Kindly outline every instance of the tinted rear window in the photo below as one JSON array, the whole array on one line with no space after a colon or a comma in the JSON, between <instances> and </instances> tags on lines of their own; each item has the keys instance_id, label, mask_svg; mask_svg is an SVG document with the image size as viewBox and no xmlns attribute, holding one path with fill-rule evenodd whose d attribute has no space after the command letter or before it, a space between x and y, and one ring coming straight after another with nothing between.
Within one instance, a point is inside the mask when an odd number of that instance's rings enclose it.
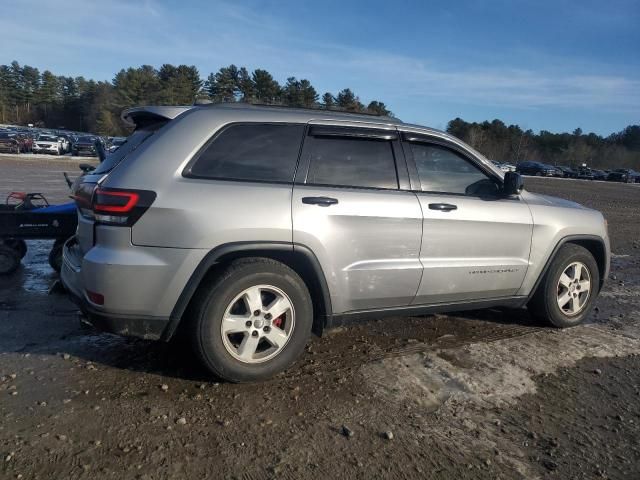
<instances>
[{"instance_id":1,"label":"tinted rear window","mask_svg":"<svg viewBox=\"0 0 640 480\"><path fill-rule=\"evenodd\" d=\"M162 126L165 122L149 127L134 131L119 148L112 153L107 153L105 160L101 163L98 166L94 172L96 174L102 174L110 172L114 168L128 155L132 152L147 139L152 136L155 131Z\"/></svg>"},{"instance_id":2,"label":"tinted rear window","mask_svg":"<svg viewBox=\"0 0 640 480\"><path fill-rule=\"evenodd\" d=\"M292 182L304 131L304 125L281 124L240 124L231 126L220 132L198 157L188 171L188 175L203 178L256 181Z\"/></svg>"}]
</instances>

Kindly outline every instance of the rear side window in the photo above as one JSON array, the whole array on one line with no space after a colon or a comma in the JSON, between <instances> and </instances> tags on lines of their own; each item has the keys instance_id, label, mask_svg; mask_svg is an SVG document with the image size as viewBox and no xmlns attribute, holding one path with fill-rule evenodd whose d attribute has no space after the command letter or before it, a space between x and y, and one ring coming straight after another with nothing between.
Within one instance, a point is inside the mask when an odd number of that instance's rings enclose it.
<instances>
[{"instance_id":1,"label":"rear side window","mask_svg":"<svg viewBox=\"0 0 640 480\"><path fill-rule=\"evenodd\" d=\"M343 137L315 137L312 143L309 171L306 180L306 184L352 187L390 189L398 189L398 183L392 146L390 141L380 140Z\"/></svg>"},{"instance_id":2,"label":"rear side window","mask_svg":"<svg viewBox=\"0 0 640 480\"><path fill-rule=\"evenodd\" d=\"M304 125L281 124L242 124L230 126L217 135L214 139L198 157L188 171L189 176L205 178L255 181L292 182L304 131Z\"/></svg>"}]
</instances>

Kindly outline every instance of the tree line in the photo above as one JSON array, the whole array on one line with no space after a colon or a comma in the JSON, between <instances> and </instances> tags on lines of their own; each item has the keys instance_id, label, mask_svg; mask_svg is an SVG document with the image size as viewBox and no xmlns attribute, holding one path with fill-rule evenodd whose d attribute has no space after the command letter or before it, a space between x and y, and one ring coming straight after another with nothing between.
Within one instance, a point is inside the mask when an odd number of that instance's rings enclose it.
<instances>
[{"instance_id":1,"label":"tree line","mask_svg":"<svg viewBox=\"0 0 640 480\"><path fill-rule=\"evenodd\" d=\"M32 123L37 126L93 132L103 135L126 135L128 130L119 117L122 110L131 106L160 104L169 105L190 105L197 99L208 99L214 102L240 102L282 105L296 107L312 107L392 115L384 102L375 100L365 105L351 89L346 88L335 94L328 92L320 95L308 79L287 78L284 84L279 83L268 71L261 69L250 70L231 64L203 78L195 66L164 64L158 69L148 65L120 70L111 81L97 81L80 77L62 76L14 61L8 65L0 65L0 124L24 124ZM499 120L471 123L457 118L448 123L447 131L466 142L491 159L514 163L525 160L535 160L557 165L580 166L583 162L595 168L625 167L640 170L640 125L631 125L619 132L606 137L591 133L586 134L579 128L571 133L554 133L543 130L537 134L513 124L508 126Z\"/></svg>"},{"instance_id":2,"label":"tree line","mask_svg":"<svg viewBox=\"0 0 640 480\"><path fill-rule=\"evenodd\" d=\"M122 135L127 133L126 128L119 119L120 111L131 106L160 104L167 105L190 105L197 99L209 99L214 102L241 102L271 104L295 107L319 107L384 115L393 115L382 101L373 101L365 106L351 89L346 88L335 94L327 92L320 96L309 80L290 77L282 85L266 70L256 69L251 72L244 67L230 65L210 74L203 80L196 66L164 64L158 69L148 65L120 70L111 81L97 81L80 77L58 76L47 70L41 72L36 68L13 61L10 65L0 65L0 124L24 124L32 123L37 126L93 132L103 135Z\"/></svg>"},{"instance_id":3,"label":"tree line","mask_svg":"<svg viewBox=\"0 0 640 480\"><path fill-rule=\"evenodd\" d=\"M538 161L554 165L564 165L579 168L583 163L592 168L630 168L640 171L640 125L631 125L618 132L605 137L592 133L585 134L579 127L571 133L553 133L542 129L537 135L531 130L523 130L517 125L507 125L498 119L488 122L472 123L456 118L448 123L447 132L463 140L490 159L514 164L521 161Z\"/></svg>"}]
</instances>

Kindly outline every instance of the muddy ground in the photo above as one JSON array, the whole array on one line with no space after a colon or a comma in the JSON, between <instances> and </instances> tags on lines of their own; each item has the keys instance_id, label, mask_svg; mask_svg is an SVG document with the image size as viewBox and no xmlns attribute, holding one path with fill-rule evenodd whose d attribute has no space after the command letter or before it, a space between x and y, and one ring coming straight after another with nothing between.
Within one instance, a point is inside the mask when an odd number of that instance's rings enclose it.
<instances>
[{"instance_id":1,"label":"muddy ground","mask_svg":"<svg viewBox=\"0 0 640 480\"><path fill-rule=\"evenodd\" d=\"M107 478L126 479L239 478L474 478L640 479L640 186L578 181L526 179L528 189L568 198L602 210L609 221L614 256L611 277L588 324L569 330L551 330L533 322L526 311L500 310L390 319L340 329L313 340L297 365L281 376L259 385L222 384L211 378L182 346L122 338L80 327L74 306L62 295L46 293L54 277L47 264L48 241L31 242L22 268L14 275L0 279L0 478L45 479ZM38 163L0 159L0 191L16 189L23 182L61 202L66 194L61 175L59 185L53 181L61 170L74 171L72 160Z\"/></svg>"}]
</instances>

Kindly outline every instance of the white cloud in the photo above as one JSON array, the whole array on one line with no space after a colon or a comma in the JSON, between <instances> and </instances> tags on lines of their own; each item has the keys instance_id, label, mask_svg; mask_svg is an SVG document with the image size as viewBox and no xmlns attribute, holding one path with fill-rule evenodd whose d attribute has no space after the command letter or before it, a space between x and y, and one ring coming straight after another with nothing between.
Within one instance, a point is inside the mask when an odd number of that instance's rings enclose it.
<instances>
[{"instance_id":1,"label":"white cloud","mask_svg":"<svg viewBox=\"0 0 640 480\"><path fill-rule=\"evenodd\" d=\"M555 60L547 65L536 59L537 68L521 66L527 61L523 58L520 65L455 67L427 58L419 58L383 51L336 44L313 33L313 26L287 24L274 12L259 12L233 3L217 2L196 7L185 4L188 8L170 7L153 1L135 2L131 1L91 2L76 0L52 3L29 0L4 7L4 13L0 20L0 58L6 63L14 59L59 73L61 62L74 73L91 76L93 72L106 72L98 79L108 79L121 67L146 63L158 66L164 62L196 64L203 75L231 63L270 70L283 82L288 75L309 78L321 92L349 86L367 101L373 98L383 99L392 106L396 102L426 102L434 100L451 104L532 109L552 107L626 113L640 111L640 83L637 76L614 71L608 66L567 62L559 66ZM65 15L67 24L52 20ZM16 18L29 18L24 22L15 22Z\"/></svg>"}]
</instances>

